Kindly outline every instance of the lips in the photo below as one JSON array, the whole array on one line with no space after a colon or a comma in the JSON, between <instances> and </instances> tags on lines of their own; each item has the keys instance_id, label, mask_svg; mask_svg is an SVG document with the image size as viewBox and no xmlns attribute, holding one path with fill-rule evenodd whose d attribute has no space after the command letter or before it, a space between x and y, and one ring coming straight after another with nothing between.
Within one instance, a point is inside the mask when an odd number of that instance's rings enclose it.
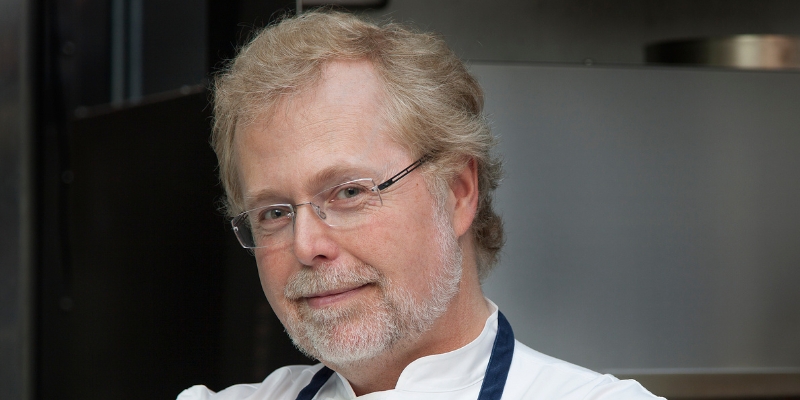
<instances>
[{"instance_id":1,"label":"lips","mask_svg":"<svg viewBox=\"0 0 800 400\"><path fill-rule=\"evenodd\" d=\"M364 285L358 285L352 287L340 289L334 289L325 291L320 293L308 295L303 297L309 298L311 298L324 297L331 296L347 292L358 288Z\"/></svg>"},{"instance_id":2,"label":"lips","mask_svg":"<svg viewBox=\"0 0 800 400\"><path fill-rule=\"evenodd\" d=\"M342 301L362 291L367 285L362 283L362 285L352 286L339 289L328 290L302 297L308 305L314 308L329 306L337 302Z\"/></svg>"}]
</instances>

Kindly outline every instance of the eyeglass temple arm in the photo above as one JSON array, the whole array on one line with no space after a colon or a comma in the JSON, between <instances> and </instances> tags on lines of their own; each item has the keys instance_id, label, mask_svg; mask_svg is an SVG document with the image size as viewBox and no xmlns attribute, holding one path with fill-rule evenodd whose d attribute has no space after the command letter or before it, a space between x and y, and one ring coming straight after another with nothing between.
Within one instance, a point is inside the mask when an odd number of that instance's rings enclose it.
<instances>
[{"instance_id":1,"label":"eyeglass temple arm","mask_svg":"<svg viewBox=\"0 0 800 400\"><path fill-rule=\"evenodd\" d=\"M431 158L427 155L422 157L406 168L390 178L386 181L378 185L377 188L380 192L398 181L402 178L410 173L421 165L425 162Z\"/></svg>"}]
</instances>

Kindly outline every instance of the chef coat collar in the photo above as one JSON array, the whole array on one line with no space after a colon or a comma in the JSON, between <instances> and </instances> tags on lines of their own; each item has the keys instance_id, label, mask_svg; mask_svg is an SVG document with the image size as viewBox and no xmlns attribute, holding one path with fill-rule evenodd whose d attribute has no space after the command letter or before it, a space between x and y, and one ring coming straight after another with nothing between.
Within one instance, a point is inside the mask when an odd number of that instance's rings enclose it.
<instances>
[{"instance_id":1,"label":"chef coat collar","mask_svg":"<svg viewBox=\"0 0 800 400\"><path fill-rule=\"evenodd\" d=\"M484 377L498 328L497 322L498 308L491 300L486 299L488 305L491 312L485 323L483 330L473 341L458 349L445 353L426 356L418 359L409 364L400 375L395 390L406 392L420 392L431 393L456 391L474 385L480 385ZM335 390L346 392L345 398L355 398L355 394L347 379L336 372L340 384ZM369 394L360 398L366 400L373 396ZM375 392L376 397L381 397L379 392Z\"/></svg>"}]
</instances>

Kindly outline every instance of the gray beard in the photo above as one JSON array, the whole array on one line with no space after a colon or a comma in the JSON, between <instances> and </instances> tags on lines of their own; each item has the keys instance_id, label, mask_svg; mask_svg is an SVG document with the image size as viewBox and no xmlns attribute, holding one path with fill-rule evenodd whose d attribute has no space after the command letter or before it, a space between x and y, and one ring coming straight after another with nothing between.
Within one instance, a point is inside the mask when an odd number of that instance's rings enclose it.
<instances>
[{"instance_id":1,"label":"gray beard","mask_svg":"<svg viewBox=\"0 0 800 400\"><path fill-rule=\"evenodd\" d=\"M392 350L403 340L407 343L412 341L428 330L439 317L446 311L451 300L457 294L462 275L463 254L445 213L440 207L435 206L434 215L439 253L439 265L430 265L427 292L420 298L415 297L410 291L391 282L377 269L364 263L354 263L347 265L321 265L314 268L304 268L291 278L285 289L286 299L294 299L308 294L340 288L374 285L381 295L379 302L363 299L353 302L348 308L313 309L304 302L292 301L295 309L290 308L286 316L285 327L295 346L307 355L330 364L343 366L356 364Z\"/></svg>"}]
</instances>

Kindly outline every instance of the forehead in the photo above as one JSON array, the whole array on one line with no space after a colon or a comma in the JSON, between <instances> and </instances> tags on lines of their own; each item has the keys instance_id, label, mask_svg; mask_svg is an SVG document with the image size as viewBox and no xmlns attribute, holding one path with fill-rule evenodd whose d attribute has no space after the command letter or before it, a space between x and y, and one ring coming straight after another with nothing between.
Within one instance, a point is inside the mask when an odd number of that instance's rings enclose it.
<instances>
[{"instance_id":1,"label":"forehead","mask_svg":"<svg viewBox=\"0 0 800 400\"><path fill-rule=\"evenodd\" d=\"M323 70L322 78L316 85L281 100L274 109L270 118L261 118L238 130L234 140L237 168L245 200L254 193L269 190L284 193L319 174L332 169L385 168L404 164L411 156L388 136L387 126L381 117L383 97L383 86L371 65L365 61L337 61L329 63Z\"/></svg>"}]
</instances>

